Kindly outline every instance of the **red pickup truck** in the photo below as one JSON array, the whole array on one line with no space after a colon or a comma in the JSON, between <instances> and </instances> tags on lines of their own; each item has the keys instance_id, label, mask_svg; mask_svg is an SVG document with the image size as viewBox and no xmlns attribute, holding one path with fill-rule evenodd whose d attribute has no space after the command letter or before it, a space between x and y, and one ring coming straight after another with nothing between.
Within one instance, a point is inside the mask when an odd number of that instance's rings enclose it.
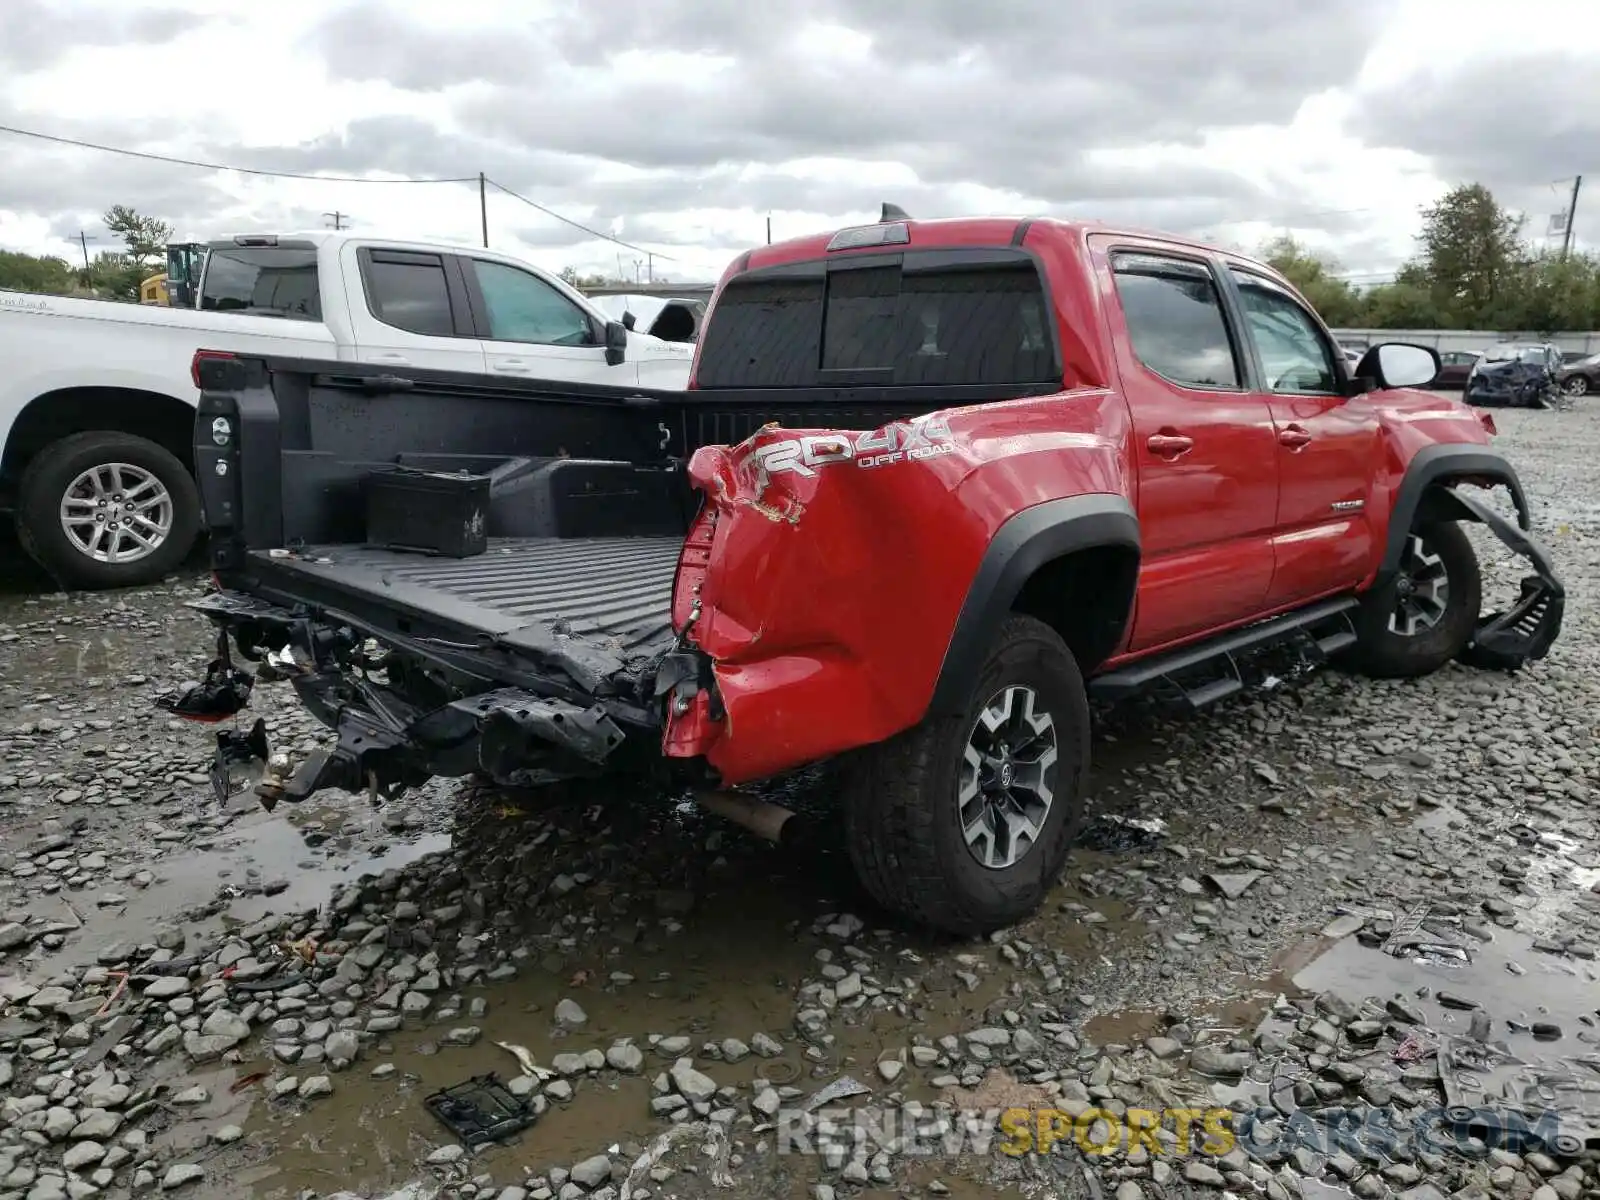
<instances>
[{"instance_id":1,"label":"red pickup truck","mask_svg":"<svg viewBox=\"0 0 1600 1200\"><path fill-rule=\"evenodd\" d=\"M296 800L325 785L387 794L435 775L485 774L509 782L641 769L701 788L733 788L829 758L844 766L843 821L860 879L886 907L947 932L985 932L1028 915L1058 878L1083 812L1092 698L1111 700L1155 688L1198 706L1242 690L1265 654L1337 660L1375 676L1418 676L1456 659L1507 669L1544 655L1560 629L1563 589L1536 541L1516 471L1490 444L1492 421L1455 400L1423 391L1440 366L1434 350L1394 343L1371 347L1354 370L1315 312L1268 266L1184 239L1054 220L885 221L749 251L727 269L708 312L688 393L655 393L315 363L206 356L195 448L219 589L195 604L223 628L211 675L176 708L209 719L239 711L251 683L228 644L294 685L340 740L270 790ZM410 475L447 490L410 513L420 527L454 504L488 544L418 555L373 508L374 481ZM1533 566L1506 610L1481 614L1479 569L1461 522L1482 521ZM1483 502L1481 487L1508 488L1516 523Z\"/></svg>"}]
</instances>

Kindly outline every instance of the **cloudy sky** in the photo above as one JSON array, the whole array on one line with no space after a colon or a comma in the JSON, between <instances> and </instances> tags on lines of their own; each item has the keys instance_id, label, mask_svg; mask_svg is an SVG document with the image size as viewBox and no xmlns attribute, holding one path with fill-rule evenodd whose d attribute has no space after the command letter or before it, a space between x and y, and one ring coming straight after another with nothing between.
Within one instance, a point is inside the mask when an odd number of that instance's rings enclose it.
<instances>
[{"instance_id":1,"label":"cloudy sky","mask_svg":"<svg viewBox=\"0 0 1600 1200\"><path fill-rule=\"evenodd\" d=\"M1577 225L1580 242L1600 246L1600 5L1578 0L1106 0L456 0L0 0L0 125L163 155L263 170L381 180L487 176L551 210L655 253L658 276L711 279L740 248L764 240L768 215L776 238L867 219L886 198L921 216L985 212L1093 217L1199 234L1251 249L1286 228L1363 280L1382 280L1409 252L1418 209L1457 181L1485 181L1542 236L1576 172L1595 173ZM111 245L97 214L120 202L172 221L181 237L210 237L245 229L322 227L339 210L361 230L470 243L479 237L477 183L380 183L263 177L141 160L0 133L0 248L78 256L78 230ZM490 242L550 267L632 274L642 258L491 190Z\"/></svg>"}]
</instances>

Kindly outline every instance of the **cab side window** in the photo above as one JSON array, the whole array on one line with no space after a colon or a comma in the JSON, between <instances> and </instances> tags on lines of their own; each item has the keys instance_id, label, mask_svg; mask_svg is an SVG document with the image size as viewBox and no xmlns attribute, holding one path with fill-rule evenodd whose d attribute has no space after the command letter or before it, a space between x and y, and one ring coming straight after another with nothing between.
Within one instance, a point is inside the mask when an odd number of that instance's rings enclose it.
<instances>
[{"instance_id":1,"label":"cab side window","mask_svg":"<svg viewBox=\"0 0 1600 1200\"><path fill-rule=\"evenodd\" d=\"M548 283L529 272L501 263L473 259L471 264L485 302L491 340L562 346L596 345L595 331L588 315Z\"/></svg>"},{"instance_id":2,"label":"cab side window","mask_svg":"<svg viewBox=\"0 0 1600 1200\"><path fill-rule=\"evenodd\" d=\"M1341 391L1331 349L1316 322L1295 299L1272 282L1260 276L1235 270L1233 274L1240 290L1247 324L1263 364L1267 389L1275 393L1306 394L1337 394Z\"/></svg>"},{"instance_id":3,"label":"cab side window","mask_svg":"<svg viewBox=\"0 0 1600 1200\"><path fill-rule=\"evenodd\" d=\"M1134 353L1145 367L1174 384L1194 389L1240 389L1241 373L1215 281L1206 265L1189 260L1149 254L1118 253L1111 258L1116 288Z\"/></svg>"}]
</instances>

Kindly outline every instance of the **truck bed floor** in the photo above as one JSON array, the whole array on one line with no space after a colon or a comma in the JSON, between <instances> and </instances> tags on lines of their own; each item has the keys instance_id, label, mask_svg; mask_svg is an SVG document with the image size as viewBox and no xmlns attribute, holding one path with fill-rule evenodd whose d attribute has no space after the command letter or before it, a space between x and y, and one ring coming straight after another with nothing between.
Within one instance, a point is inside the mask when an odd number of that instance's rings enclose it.
<instances>
[{"instance_id":1,"label":"truck bed floor","mask_svg":"<svg viewBox=\"0 0 1600 1200\"><path fill-rule=\"evenodd\" d=\"M529 626L547 628L560 621L564 633L606 647L623 658L651 653L670 640L670 593L683 541L673 538L493 539L485 554L465 559L451 559L355 545L309 546L288 557L252 550L253 566L270 592L272 578L282 579L300 597L337 607L347 601L353 616L360 616L361 599L468 630L502 636Z\"/></svg>"}]
</instances>

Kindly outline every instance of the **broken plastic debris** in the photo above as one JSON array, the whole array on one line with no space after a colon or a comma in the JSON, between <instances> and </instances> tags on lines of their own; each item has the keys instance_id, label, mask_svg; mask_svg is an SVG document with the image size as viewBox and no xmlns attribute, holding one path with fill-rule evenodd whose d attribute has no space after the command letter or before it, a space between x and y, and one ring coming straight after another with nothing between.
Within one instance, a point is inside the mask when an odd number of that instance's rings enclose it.
<instances>
[{"instance_id":1,"label":"broken plastic debris","mask_svg":"<svg viewBox=\"0 0 1600 1200\"><path fill-rule=\"evenodd\" d=\"M495 1045L513 1055L516 1059L523 1073L543 1081L554 1078L555 1074L553 1070L539 1066L528 1049L520 1045L498 1040Z\"/></svg>"},{"instance_id":2,"label":"broken plastic debris","mask_svg":"<svg viewBox=\"0 0 1600 1200\"><path fill-rule=\"evenodd\" d=\"M847 1075L839 1077L812 1096L805 1106L806 1111L811 1112L840 1100L860 1095L871 1095L871 1089L852 1077Z\"/></svg>"},{"instance_id":3,"label":"broken plastic debris","mask_svg":"<svg viewBox=\"0 0 1600 1200\"><path fill-rule=\"evenodd\" d=\"M533 1124L537 1116L529 1103L510 1092L494 1073L489 1073L435 1092L425 1098L424 1106L453 1132L468 1149L505 1139Z\"/></svg>"}]
</instances>

